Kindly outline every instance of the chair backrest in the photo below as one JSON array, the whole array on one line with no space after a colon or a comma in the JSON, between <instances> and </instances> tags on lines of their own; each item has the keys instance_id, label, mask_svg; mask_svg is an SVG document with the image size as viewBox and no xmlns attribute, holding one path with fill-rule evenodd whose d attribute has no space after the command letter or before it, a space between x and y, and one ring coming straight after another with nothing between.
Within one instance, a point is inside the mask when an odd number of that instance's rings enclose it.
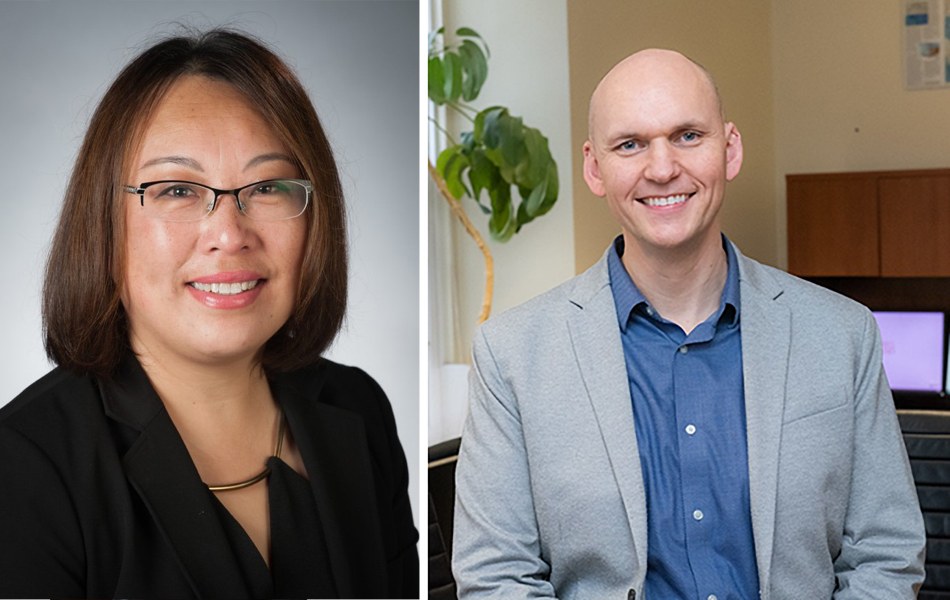
<instances>
[{"instance_id":1,"label":"chair backrest","mask_svg":"<svg viewBox=\"0 0 950 600\"><path fill-rule=\"evenodd\" d=\"M448 550L446 549L435 510L431 492L429 498L429 540L428 594L429 600L455 600L457 596L456 586L451 571L451 564Z\"/></svg>"},{"instance_id":2,"label":"chair backrest","mask_svg":"<svg viewBox=\"0 0 950 600\"><path fill-rule=\"evenodd\" d=\"M927 536L926 578L919 596L921 600L944 598L950 599L950 411L918 410L899 410L898 415L914 478L921 507L924 517Z\"/></svg>"},{"instance_id":3,"label":"chair backrest","mask_svg":"<svg viewBox=\"0 0 950 600\"><path fill-rule=\"evenodd\" d=\"M450 568L454 512L455 480L455 471L460 443L460 437L429 447L428 461L429 510L429 600L456 599L456 587Z\"/></svg>"}]
</instances>

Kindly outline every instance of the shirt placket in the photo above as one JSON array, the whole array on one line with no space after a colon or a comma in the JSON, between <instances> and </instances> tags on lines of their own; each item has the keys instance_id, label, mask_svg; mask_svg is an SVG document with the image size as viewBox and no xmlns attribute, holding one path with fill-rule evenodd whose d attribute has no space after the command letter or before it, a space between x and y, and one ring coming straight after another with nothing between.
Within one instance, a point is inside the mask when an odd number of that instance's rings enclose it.
<instances>
[{"instance_id":1,"label":"shirt placket","mask_svg":"<svg viewBox=\"0 0 950 600\"><path fill-rule=\"evenodd\" d=\"M714 488L715 466L710 461L710 436L715 434L710 430L709 418L704 415L703 400L693 387L686 383L701 361L704 347L702 332L696 331L700 335L687 337L676 347L673 359L673 386L676 410L677 438L680 460L680 481L686 548L699 599L716 600L724 597L721 580L717 575L713 558L710 554L712 531L721 524L710 490Z\"/></svg>"}]
</instances>

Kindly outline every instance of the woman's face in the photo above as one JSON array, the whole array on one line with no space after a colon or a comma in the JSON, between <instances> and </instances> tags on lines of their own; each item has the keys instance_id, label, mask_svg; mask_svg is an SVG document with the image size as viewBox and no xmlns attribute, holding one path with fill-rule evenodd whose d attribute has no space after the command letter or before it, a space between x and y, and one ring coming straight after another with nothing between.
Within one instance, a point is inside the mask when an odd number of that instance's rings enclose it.
<instances>
[{"instance_id":1,"label":"woman's face","mask_svg":"<svg viewBox=\"0 0 950 600\"><path fill-rule=\"evenodd\" d=\"M289 319L294 307L306 235L306 216L271 222L254 221L239 212L233 195L221 195L213 214L194 222L170 222L147 216L136 195L126 195L125 279L121 297L129 318L132 349L158 360L175 359L212 364L256 358L266 341ZM199 76L184 76L171 87L149 121L125 183L132 185L161 180L186 180L221 189L233 189L262 180L301 177L287 151L258 112L229 84Z\"/></svg>"}]
</instances>

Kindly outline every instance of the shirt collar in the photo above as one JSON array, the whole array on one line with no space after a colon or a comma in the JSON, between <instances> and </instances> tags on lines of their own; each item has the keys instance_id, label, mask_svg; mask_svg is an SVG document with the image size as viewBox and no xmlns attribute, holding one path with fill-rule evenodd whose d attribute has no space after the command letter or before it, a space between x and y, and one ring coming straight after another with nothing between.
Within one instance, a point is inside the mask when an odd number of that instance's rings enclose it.
<instances>
[{"instance_id":1,"label":"shirt collar","mask_svg":"<svg viewBox=\"0 0 950 600\"><path fill-rule=\"evenodd\" d=\"M612 249L607 258L610 284L620 327L624 329L633 309L642 304L647 305L648 301L633 281L623 265L621 257L624 251L624 240L621 234L614 240ZM727 255L727 279L722 294L715 321L724 320L726 325L735 325L738 321L740 304L738 259L736 253L727 237L722 233L722 245Z\"/></svg>"}]
</instances>

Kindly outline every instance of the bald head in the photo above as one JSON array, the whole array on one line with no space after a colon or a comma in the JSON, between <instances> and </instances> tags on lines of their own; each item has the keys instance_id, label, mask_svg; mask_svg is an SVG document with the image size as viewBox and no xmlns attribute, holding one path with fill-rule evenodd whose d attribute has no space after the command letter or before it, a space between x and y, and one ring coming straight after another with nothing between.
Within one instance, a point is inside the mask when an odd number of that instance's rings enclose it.
<instances>
[{"instance_id":1,"label":"bald head","mask_svg":"<svg viewBox=\"0 0 950 600\"><path fill-rule=\"evenodd\" d=\"M629 101L630 94L649 94L664 90L678 94L690 94L698 104L711 102L721 121L725 121L721 99L713 77L705 68L679 52L662 49L645 49L629 56L618 63L601 79L590 98L588 123L589 138L593 139L597 129L595 125L599 118L603 118L610 108L620 102Z\"/></svg>"}]
</instances>

